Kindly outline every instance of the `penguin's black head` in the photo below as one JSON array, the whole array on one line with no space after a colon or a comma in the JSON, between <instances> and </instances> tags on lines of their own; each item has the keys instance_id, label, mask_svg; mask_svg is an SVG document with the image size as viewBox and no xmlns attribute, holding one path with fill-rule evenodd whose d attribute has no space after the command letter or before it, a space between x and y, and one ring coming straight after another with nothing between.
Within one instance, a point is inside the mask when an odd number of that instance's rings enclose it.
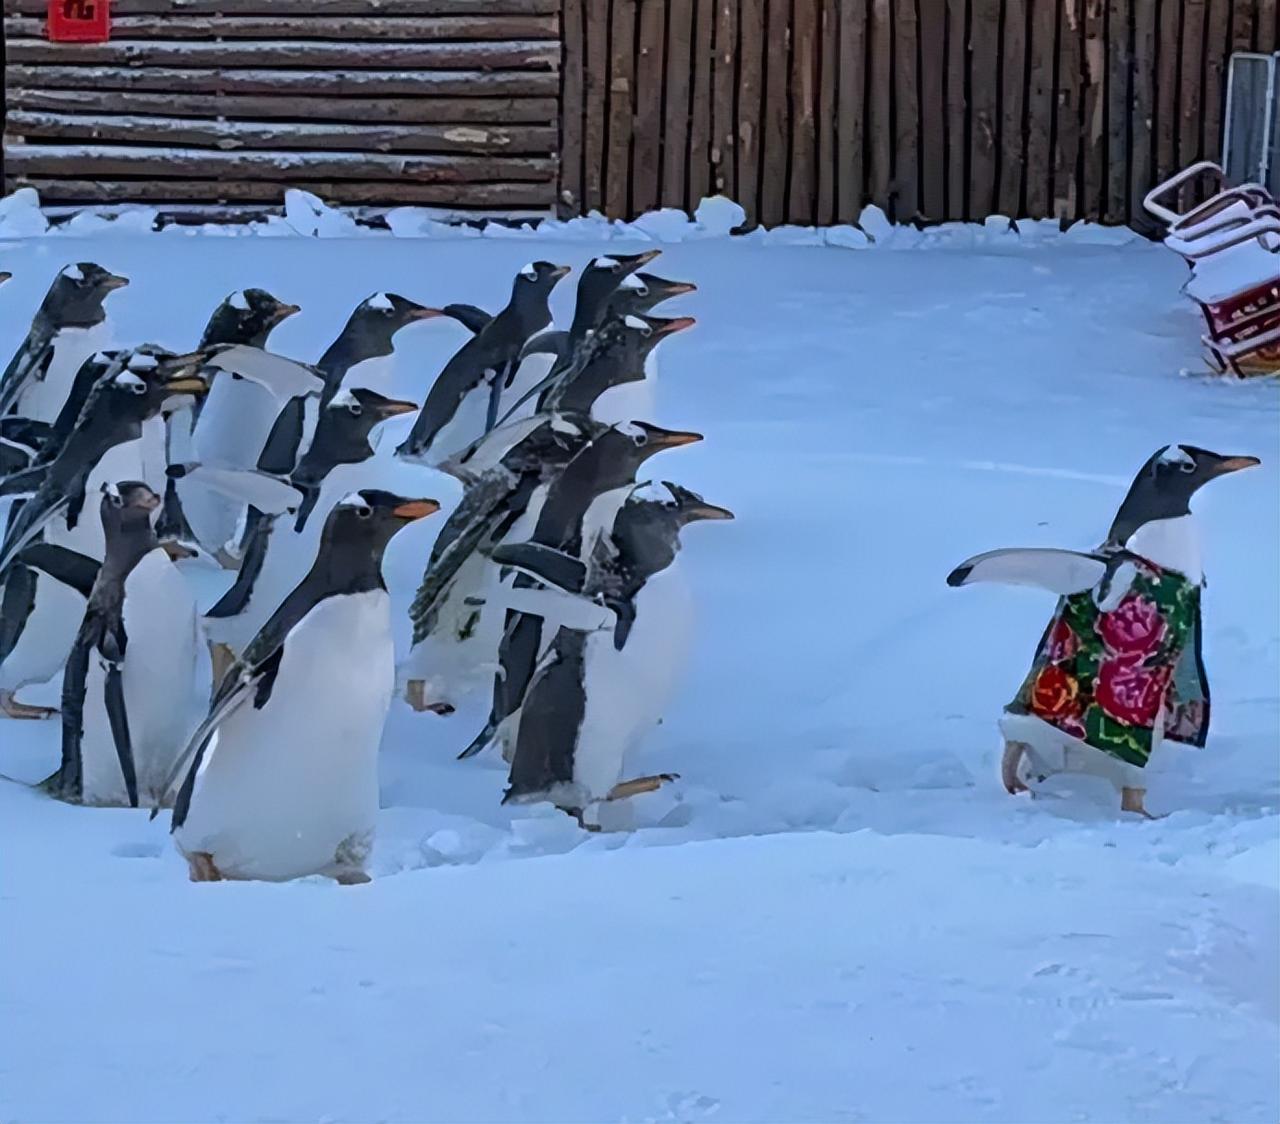
<instances>
[{"instance_id":1,"label":"penguin's black head","mask_svg":"<svg viewBox=\"0 0 1280 1124\"><path fill-rule=\"evenodd\" d=\"M299 306L282 302L264 289L248 288L231 294L214 310L200 343L201 348L223 345L239 344L255 347L264 347L272 329L301 310Z\"/></svg>"},{"instance_id":2,"label":"penguin's black head","mask_svg":"<svg viewBox=\"0 0 1280 1124\"><path fill-rule=\"evenodd\" d=\"M548 294L560 280L571 271L569 266L558 266L553 263L539 260L525 265L517 274L513 283L513 298L522 296L531 297Z\"/></svg>"},{"instance_id":3,"label":"penguin's black head","mask_svg":"<svg viewBox=\"0 0 1280 1124\"><path fill-rule=\"evenodd\" d=\"M609 302L623 282L642 266L657 256L662 251L656 250L637 255L610 255L596 257L588 263L579 279L577 290L574 323L579 330L592 329L598 327L605 314Z\"/></svg>"},{"instance_id":4,"label":"penguin's black head","mask_svg":"<svg viewBox=\"0 0 1280 1124\"><path fill-rule=\"evenodd\" d=\"M699 494L668 481L662 481L663 486L670 495L670 499L664 502L664 507L675 516L680 526L699 521L719 521L732 520L736 517L729 509L708 503Z\"/></svg>"},{"instance_id":5,"label":"penguin's black head","mask_svg":"<svg viewBox=\"0 0 1280 1124\"><path fill-rule=\"evenodd\" d=\"M700 442L703 438L702 434L686 431L674 431L643 422L635 421L614 427L614 432L626 439L623 448L628 459L637 466L655 454L664 450Z\"/></svg>"},{"instance_id":6,"label":"penguin's black head","mask_svg":"<svg viewBox=\"0 0 1280 1124\"><path fill-rule=\"evenodd\" d=\"M395 534L412 523L438 511L440 506L436 500L410 498L379 489L363 489L346 495L329 513L322 536L322 550L325 543L338 555L348 554L354 567L356 557L364 556L380 560L382 550Z\"/></svg>"},{"instance_id":7,"label":"penguin's black head","mask_svg":"<svg viewBox=\"0 0 1280 1124\"><path fill-rule=\"evenodd\" d=\"M445 315L441 310L421 305L396 294L379 292L365 299L353 311L343 332L354 363L368 358L393 354L393 337L402 329L416 322Z\"/></svg>"},{"instance_id":8,"label":"penguin's black head","mask_svg":"<svg viewBox=\"0 0 1280 1124\"><path fill-rule=\"evenodd\" d=\"M314 438L295 476L300 476L304 482L314 482L322 478L334 465L360 463L375 453L368 439L372 431L380 422L418 410L417 405L409 401L392 399L365 388L342 389L326 406L318 419Z\"/></svg>"},{"instance_id":9,"label":"penguin's black head","mask_svg":"<svg viewBox=\"0 0 1280 1124\"><path fill-rule=\"evenodd\" d=\"M104 375L101 388L112 414L125 420L138 421L149 419L158 413L176 408L188 397L203 395L209 388L208 380L200 374L201 363L199 355L178 356L154 345L142 345L129 353L122 370Z\"/></svg>"},{"instance_id":10,"label":"penguin's black head","mask_svg":"<svg viewBox=\"0 0 1280 1124\"><path fill-rule=\"evenodd\" d=\"M1190 499L1199 488L1216 478L1261 464L1260 460L1252 456L1225 456L1197 447L1182 444L1161 447L1146 463L1135 478L1113 524L1107 541L1121 546L1141 527L1150 521L1175 518L1189 514Z\"/></svg>"},{"instance_id":11,"label":"penguin's black head","mask_svg":"<svg viewBox=\"0 0 1280 1124\"><path fill-rule=\"evenodd\" d=\"M111 292L128 285L128 279L111 273L95 263L83 262L66 266L54 280L40 310L56 327L90 327L100 323L106 318L102 303Z\"/></svg>"},{"instance_id":12,"label":"penguin's black head","mask_svg":"<svg viewBox=\"0 0 1280 1124\"><path fill-rule=\"evenodd\" d=\"M611 316L621 317L646 313L659 304L674 297L696 291L697 287L694 283L675 282L647 273L639 272L624 278L610 299L609 312Z\"/></svg>"},{"instance_id":13,"label":"penguin's black head","mask_svg":"<svg viewBox=\"0 0 1280 1124\"><path fill-rule=\"evenodd\" d=\"M113 528L123 530L149 528L152 515L162 504L162 498L143 482L130 480L103 484L100 508L104 527L109 531Z\"/></svg>"}]
</instances>

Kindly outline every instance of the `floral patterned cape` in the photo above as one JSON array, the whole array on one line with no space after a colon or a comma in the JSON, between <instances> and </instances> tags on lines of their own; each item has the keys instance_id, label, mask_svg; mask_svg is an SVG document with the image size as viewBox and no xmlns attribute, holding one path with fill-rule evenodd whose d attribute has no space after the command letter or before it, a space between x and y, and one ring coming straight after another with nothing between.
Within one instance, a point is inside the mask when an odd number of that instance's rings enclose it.
<instances>
[{"instance_id":1,"label":"floral patterned cape","mask_svg":"<svg viewBox=\"0 0 1280 1124\"><path fill-rule=\"evenodd\" d=\"M1166 738L1199 746L1205 745L1209 719L1209 690L1201 655L1201 588L1186 577L1129 555L1137 573L1125 596L1108 612L1097 607L1092 590L1063 597L1037 651L1030 673L1007 711L1034 715L1089 745L1133 765L1144 768L1150 756L1157 722Z\"/></svg>"}]
</instances>

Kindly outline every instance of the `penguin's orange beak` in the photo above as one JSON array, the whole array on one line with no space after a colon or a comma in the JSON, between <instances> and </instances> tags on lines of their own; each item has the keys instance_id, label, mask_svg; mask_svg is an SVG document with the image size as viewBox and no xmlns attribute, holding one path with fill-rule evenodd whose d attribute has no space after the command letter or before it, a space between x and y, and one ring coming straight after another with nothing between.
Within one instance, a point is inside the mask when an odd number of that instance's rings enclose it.
<instances>
[{"instance_id":1,"label":"penguin's orange beak","mask_svg":"<svg viewBox=\"0 0 1280 1124\"><path fill-rule=\"evenodd\" d=\"M392 513L396 516L407 521L413 521L427 517L439 511L440 505L437 501L429 499L407 501L398 505L392 509Z\"/></svg>"},{"instance_id":2,"label":"penguin's orange beak","mask_svg":"<svg viewBox=\"0 0 1280 1124\"><path fill-rule=\"evenodd\" d=\"M701 442L704 438L702 434L690 431L661 431L653 435L654 444L662 448L674 448Z\"/></svg>"},{"instance_id":3,"label":"penguin's orange beak","mask_svg":"<svg viewBox=\"0 0 1280 1124\"><path fill-rule=\"evenodd\" d=\"M655 333L660 336L671 335L695 326L697 322L695 318L686 316L682 317L673 318L658 328Z\"/></svg>"},{"instance_id":4,"label":"penguin's orange beak","mask_svg":"<svg viewBox=\"0 0 1280 1124\"><path fill-rule=\"evenodd\" d=\"M1222 458L1218 467L1218 475L1225 474L1261 465L1261 461L1258 457L1241 455Z\"/></svg>"},{"instance_id":5,"label":"penguin's orange beak","mask_svg":"<svg viewBox=\"0 0 1280 1124\"><path fill-rule=\"evenodd\" d=\"M697 285L690 282L671 282L666 285L666 290L669 296L674 296L683 295L697 291Z\"/></svg>"},{"instance_id":6,"label":"penguin's orange beak","mask_svg":"<svg viewBox=\"0 0 1280 1124\"><path fill-rule=\"evenodd\" d=\"M691 506L688 510L688 514L691 521L706 520L724 521L736 519L734 514L730 509L704 502Z\"/></svg>"},{"instance_id":7,"label":"penguin's orange beak","mask_svg":"<svg viewBox=\"0 0 1280 1124\"><path fill-rule=\"evenodd\" d=\"M558 280L569 274L572 271L570 266L561 266L551 271L550 275L553 279Z\"/></svg>"},{"instance_id":8,"label":"penguin's orange beak","mask_svg":"<svg viewBox=\"0 0 1280 1124\"><path fill-rule=\"evenodd\" d=\"M380 415L385 418L395 417L414 412L419 408L417 404L406 400L389 400L378 407Z\"/></svg>"},{"instance_id":9,"label":"penguin's orange beak","mask_svg":"<svg viewBox=\"0 0 1280 1124\"><path fill-rule=\"evenodd\" d=\"M295 315L301 311L301 306L294 304L287 304L281 303L276 306L272 319L274 323L279 323Z\"/></svg>"},{"instance_id":10,"label":"penguin's orange beak","mask_svg":"<svg viewBox=\"0 0 1280 1124\"><path fill-rule=\"evenodd\" d=\"M442 310L436 308L424 306L419 306L407 312L406 317L408 321L417 321L431 319L446 315Z\"/></svg>"},{"instance_id":11,"label":"penguin's orange beak","mask_svg":"<svg viewBox=\"0 0 1280 1124\"><path fill-rule=\"evenodd\" d=\"M102 287L109 291L127 287L130 283L128 278L117 275L109 275L101 280Z\"/></svg>"}]
</instances>

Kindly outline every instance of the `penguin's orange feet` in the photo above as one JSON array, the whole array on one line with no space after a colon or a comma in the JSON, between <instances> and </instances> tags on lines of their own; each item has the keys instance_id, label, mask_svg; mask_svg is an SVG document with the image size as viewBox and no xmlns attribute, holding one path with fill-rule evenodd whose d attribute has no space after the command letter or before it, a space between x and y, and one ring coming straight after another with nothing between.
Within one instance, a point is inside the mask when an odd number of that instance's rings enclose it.
<instances>
[{"instance_id":1,"label":"penguin's orange feet","mask_svg":"<svg viewBox=\"0 0 1280 1124\"><path fill-rule=\"evenodd\" d=\"M225 880L215 864L212 855L207 852L193 852L187 855L189 866L189 877L191 882L215 882Z\"/></svg>"},{"instance_id":2,"label":"penguin's orange feet","mask_svg":"<svg viewBox=\"0 0 1280 1124\"><path fill-rule=\"evenodd\" d=\"M1148 820L1154 820L1164 818L1150 813L1145 807L1145 789L1141 788L1122 787L1121 794L1121 808L1122 812L1134 813Z\"/></svg>"},{"instance_id":3,"label":"penguin's orange feet","mask_svg":"<svg viewBox=\"0 0 1280 1124\"><path fill-rule=\"evenodd\" d=\"M370 883L373 879L365 871L357 869L340 871L333 874L334 881L341 885L357 885Z\"/></svg>"},{"instance_id":4,"label":"penguin's orange feet","mask_svg":"<svg viewBox=\"0 0 1280 1124\"><path fill-rule=\"evenodd\" d=\"M12 691L0 691L0 712L10 719L25 720L41 720L51 718L59 713L58 708L25 704L18 701Z\"/></svg>"},{"instance_id":5,"label":"penguin's orange feet","mask_svg":"<svg viewBox=\"0 0 1280 1124\"><path fill-rule=\"evenodd\" d=\"M585 809L579 808L566 808L562 809L575 820L580 828L586 831L598 833L602 831L601 825L589 822L585 819Z\"/></svg>"},{"instance_id":6,"label":"penguin's orange feet","mask_svg":"<svg viewBox=\"0 0 1280 1124\"><path fill-rule=\"evenodd\" d=\"M616 784L605 798L606 801L613 801L641 794L658 790L662 785L679 779L679 774L673 773L662 773L633 779Z\"/></svg>"},{"instance_id":7,"label":"penguin's orange feet","mask_svg":"<svg viewBox=\"0 0 1280 1124\"><path fill-rule=\"evenodd\" d=\"M1001 780L1007 792L1012 795L1030 791L1028 787L1020 778L1018 770L1027 747L1024 743L1013 741L1006 741L1001 763Z\"/></svg>"}]
</instances>

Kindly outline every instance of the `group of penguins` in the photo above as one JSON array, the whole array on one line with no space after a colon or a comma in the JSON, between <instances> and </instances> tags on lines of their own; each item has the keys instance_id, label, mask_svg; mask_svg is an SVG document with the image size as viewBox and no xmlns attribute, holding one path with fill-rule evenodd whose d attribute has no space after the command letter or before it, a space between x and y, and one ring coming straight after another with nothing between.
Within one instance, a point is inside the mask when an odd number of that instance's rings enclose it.
<instances>
[{"instance_id":1,"label":"group of penguins","mask_svg":"<svg viewBox=\"0 0 1280 1124\"><path fill-rule=\"evenodd\" d=\"M656 453L702 440L700 435L651 425L656 345L695 321L654 315L653 308L696 287L642 272L655 252L595 257L580 272L570 327L555 330L548 300L570 268L536 260L516 273L507 305L494 315L468 304L427 307L388 292L364 299L317 363L303 363L266 350L271 331L300 309L256 288L233 293L214 310L197 348L181 354L150 344L114 349L106 299L128 281L91 262L68 265L54 280L0 382L0 708L10 720L60 713L20 701L18 691L62 674L60 765L42 787L69 803L172 809L172 832L194 880L285 879L321 874L343 883L366 882L378 805L377 750L396 685L415 710L450 715L469 694L491 697L489 717L461 758L496 744L511 769L503 802L550 801L595 831L604 807L673 780L674 773L624 779L625 756L660 719L676 677L690 602L675 563L685 525L734 516L678 484L637 482L643 464ZM462 496L436 536L411 608L413 647L397 669L382 554L395 533L440 509L437 500L368 485L381 425L398 417L406 433L395 449L396 477L457 480ZM470 333L417 403L390 395L396 333L442 316Z\"/></svg>"}]
</instances>

